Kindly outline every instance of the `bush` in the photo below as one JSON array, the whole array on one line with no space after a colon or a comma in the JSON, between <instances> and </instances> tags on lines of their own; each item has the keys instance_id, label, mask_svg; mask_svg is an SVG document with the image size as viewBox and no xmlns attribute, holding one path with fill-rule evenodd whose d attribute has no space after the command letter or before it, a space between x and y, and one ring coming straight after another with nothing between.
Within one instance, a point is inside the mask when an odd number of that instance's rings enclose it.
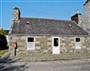
<instances>
[{"instance_id":1,"label":"bush","mask_svg":"<svg viewBox=\"0 0 90 71\"><path fill-rule=\"evenodd\" d=\"M0 29L0 49L7 49L8 48L7 45L7 41L5 35L6 35L5 31L1 28Z\"/></svg>"},{"instance_id":2,"label":"bush","mask_svg":"<svg viewBox=\"0 0 90 71\"><path fill-rule=\"evenodd\" d=\"M7 41L5 36L4 35L0 35L0 49L7 49L8 48L7 45Z\"/></svg>"},{"instance_id":3,"label":"bush","mask_svg":"<svg viewBox=\"0 0 90 71\"><path fill-rule=\"evenodd\" d=\"M5 35L6 34L2 28L0 28L0 35Z\"/></svg>"}]
</instances>

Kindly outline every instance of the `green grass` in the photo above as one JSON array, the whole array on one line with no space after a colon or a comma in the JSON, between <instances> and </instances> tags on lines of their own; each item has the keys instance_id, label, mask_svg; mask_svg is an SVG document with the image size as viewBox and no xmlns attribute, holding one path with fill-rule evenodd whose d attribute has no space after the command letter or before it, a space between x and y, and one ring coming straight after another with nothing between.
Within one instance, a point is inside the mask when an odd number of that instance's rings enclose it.
<instances>
[{"instance_id":1,"label":"green grass","mask_svg":"<svg viewBox=\"0 0 90 71\"><path fill-rule=\"evenodd\" d=\"M6 49L2 50L0 50L0 58L2 56L7 52L9 51Z\"/></svg>"}]
</instances>

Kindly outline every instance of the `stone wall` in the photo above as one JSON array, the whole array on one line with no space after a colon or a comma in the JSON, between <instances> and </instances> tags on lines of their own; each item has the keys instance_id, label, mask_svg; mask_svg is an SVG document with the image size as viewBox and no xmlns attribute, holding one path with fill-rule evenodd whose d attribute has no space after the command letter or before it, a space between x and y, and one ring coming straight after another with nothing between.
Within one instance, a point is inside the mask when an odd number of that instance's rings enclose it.
<instances>
[{"instance_id":1,"label":"stone wall","mask_svg":"<svg viewBox=\"0 0 90 71\"><path fill-rule=\"evenodd\" d=\"M17 40L17 45L16 54L22 53L26 53L27 49L26 51L26 44L27 46L26 41L26 36L9 36L10 41L9 42L9 50L12 56L14 55L14 49L12 45L13 44L13 40Z\"/></svg>"},{"instance_id":2,"label":"stone wall","mask_svg":"<svg viewBox=\"0 0 90 71\"><path fill-rule=\"evenodd\" d=\"M61 37L60 39L60 43L61 47L60 45L61 49L61 52L68 52L72 51L75 47L75 38L73 37Z\"/></svg>"},{"instance_id":3,"label":"stone wall","mask_svg":"<svg viewBox=\"0 0 90 71\"><path fill-rule=\"evenodd\" d=\"M83 50L84 48L88 50L90 50L90 36L88 37L81 37L81 43L82 45L81 46Z\"/></svg>"},{"instance_id":4,"label":"stone wall","mask_svg":"<svg viewBox=\"0 0 90 71\"><path fill-rule=\"evenodd\" d=\"M75 49L76 51L76 45L75 47L76 41L76 37L61 37L61 51L64 52L74 52ZM83 49L90 50L90 36L86 37L79 37L80 39L80 43L81 51ZM78 38L78 37L77 36L77 38Z\"/></svg>"},{"instance_id":5,"label":"stone wall","mask_svg":"<svg viewBox=\"0 0 90 71\"><path fill-rule=\"evenodd\" d=\"M48 53L52 54L52 49L51 51L52 47L52 37L50 36L35 36L35 50L32 52L37 53L43 54L44 53ZM17 54L21 54L19 53L24 54L29 54L27 53L32 51L28 51L27 48L26 37L28 36L9 36L10 41L9 46L10 44L10 48L9 49L12 55L14 55L13 51L14 53L14 48L12 46L12 40L15 39L17 40L17 44L18 46L17 50ZM77 37L60 37L60 49L61 53L74 52L75 50L75 46L76 40L75 42L76 38ZM83 49L90 50L90 37L80 37L81 49Z\"/></svg>"},{"instance_id":6,"label":"stone wall","mask_svg":"<svg viewBox=\"0 0 90 71\"><path fill-rule=\"evenodd\" d=\"M43 53L47 52L51 50L52 43L51 40L52 38L51 37L39 36L40 37L35 37L36 42L35 40L35 46L36 50L38 50L42 52Z\"/></svg>"}]
</instances>

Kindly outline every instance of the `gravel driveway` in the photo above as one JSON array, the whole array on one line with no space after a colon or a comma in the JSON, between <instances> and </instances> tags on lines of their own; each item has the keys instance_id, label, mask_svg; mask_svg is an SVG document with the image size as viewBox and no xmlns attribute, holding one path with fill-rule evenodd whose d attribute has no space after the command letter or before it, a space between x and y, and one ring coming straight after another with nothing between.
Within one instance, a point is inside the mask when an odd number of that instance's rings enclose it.
<instances>
[{"instance_id":1,"label":"gravel driveway","mask_svg":"<svg viewBox=\"0 0 90 71\"><path fill-rule=\"evenodd\" d=\"M42 62L17 62L19 61L15 62L8 63L2 64L4 63L0 64L0 71L90 71L90 59L85 59L83 60L78 60L64 61L56 61Z\"/></svg>"}]
</instances>

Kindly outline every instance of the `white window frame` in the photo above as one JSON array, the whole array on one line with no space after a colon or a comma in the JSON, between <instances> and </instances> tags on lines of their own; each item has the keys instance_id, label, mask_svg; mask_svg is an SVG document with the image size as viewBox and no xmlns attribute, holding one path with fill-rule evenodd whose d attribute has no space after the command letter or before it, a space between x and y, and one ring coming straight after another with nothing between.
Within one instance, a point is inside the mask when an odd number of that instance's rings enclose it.
<instances>
[{"instance_id":1,"label":"white window frame","mask_svg":"<svg viewBox=\"0 0 90 71\"><path fill-rule=\"evenodd\" d=\"M81 42L81 38L80 37L75 37L75 49L81 49ZM76 42L76 39L79 38L80 40L79 42Z\"/></svg>"},{"instance_id":2,"label":"white window frame","mask_svg":"<svg viewBox=\"0 0 90 71\"><path fill-rule=\"evenodd\" d=\"M35 37L33 36L27 36L26 38L27 50L35 50ZM30 42L34 44L34 47L33 48L29 48L28 45L29 41L28 43L28 38L30 38L30 37L34 39L34 42Z\"/></svg>"},{"instance_id":3,"label":"white window frame","mask_svg":"<svg viewBox=\"0 0 90 71\"><path fill-rule=\"evenodd\" d=\"M59 37L55 36L57 37L52 37L52 54L60 54L60 37ZM58 38L58 46L54 46L54 38Z\"/></svg>"}]
</instances>

